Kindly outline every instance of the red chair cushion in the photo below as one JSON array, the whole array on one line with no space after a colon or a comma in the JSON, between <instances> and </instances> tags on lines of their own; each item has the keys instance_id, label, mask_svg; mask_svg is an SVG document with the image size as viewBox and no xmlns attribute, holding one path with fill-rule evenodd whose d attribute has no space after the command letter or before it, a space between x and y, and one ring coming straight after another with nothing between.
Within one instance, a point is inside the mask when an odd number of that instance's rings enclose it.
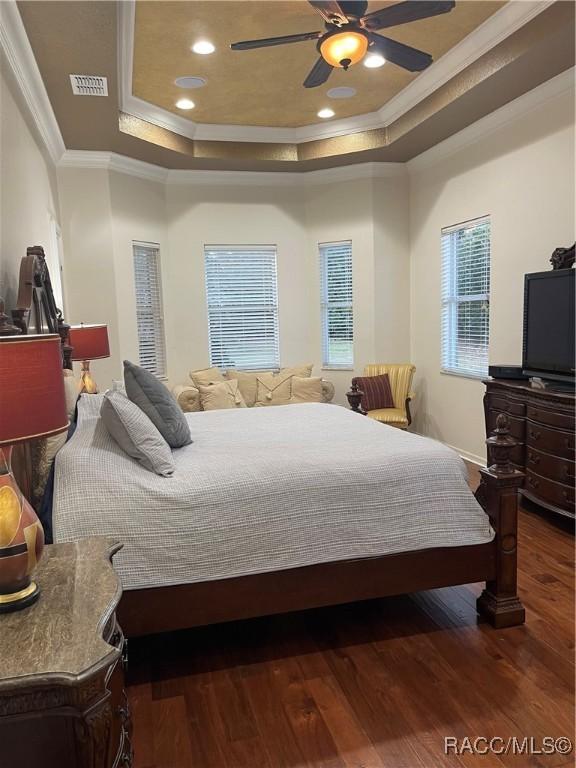
<instances>
[{"instance_id":1,"label":"red chair cushion","mask_svg":"<svg viewBox=\"0 0 576 768\"><path fill-rule=\"evenodd\" d=\"M395 407L388 375L384 374L380 375L367 377L355 377L352 381L363 394L361 401L361 405L364 410L369 411L384 408L393 408Z\"/></svg>"}]
</instances>

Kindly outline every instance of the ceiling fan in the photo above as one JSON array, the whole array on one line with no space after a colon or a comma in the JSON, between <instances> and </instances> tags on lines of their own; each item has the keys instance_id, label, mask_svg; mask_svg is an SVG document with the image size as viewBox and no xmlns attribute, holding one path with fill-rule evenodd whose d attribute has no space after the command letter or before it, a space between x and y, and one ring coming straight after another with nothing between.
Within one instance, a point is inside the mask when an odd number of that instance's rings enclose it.
<instances>
[{"instance_id":1,"label":"ceiling fan","mask_svg":"<svg viewBox=\"0 0 576 768\"><path fill-rule=\"evenodd\" d=\"M387 60L411 72L420 71L432 64L432 55L378 34L374 31L446 13L455 8L454 0L439 1L433 0L407 0L374 12L366 14L368 4L366 0L307 0L323 19L327 30L233 43L230 47L234 50L247 50L312 40L317 40L316 47L321 55L303 83L306 88L316 87L326 82L335 66L345 70L362 59L368 51L380 54Z\"/></svg>"}]
</instances>

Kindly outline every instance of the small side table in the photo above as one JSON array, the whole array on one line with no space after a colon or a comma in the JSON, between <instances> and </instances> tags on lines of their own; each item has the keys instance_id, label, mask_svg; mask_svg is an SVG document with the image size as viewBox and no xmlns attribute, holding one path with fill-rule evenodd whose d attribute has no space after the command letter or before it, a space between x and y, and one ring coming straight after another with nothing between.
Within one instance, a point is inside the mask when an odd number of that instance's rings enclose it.
<instances>
[{"instance_id":1,"label":"small side table","mask_svg":"<svg viewBox=\"0 0 576 768\"><path fill-rule=\"evenodd\" d=\"M77 542L47 546L35 575L42 592L37 603L18 612L0 615L0 765L29 768L130 768L132 761L130 713L124 687L123 659L124 637L114 615L121 595L121 587L110 561L121 545L112 539L92 537Z\"/></svg>"}]
</instances>

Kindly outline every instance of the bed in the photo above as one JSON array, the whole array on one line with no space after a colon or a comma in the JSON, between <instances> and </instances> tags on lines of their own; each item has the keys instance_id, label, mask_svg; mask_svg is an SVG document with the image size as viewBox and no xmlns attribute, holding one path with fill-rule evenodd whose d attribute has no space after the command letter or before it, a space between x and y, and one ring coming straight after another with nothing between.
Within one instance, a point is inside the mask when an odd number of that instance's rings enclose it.
<instances>
[{"instance_id":1,"label":"bed","mask_svg":"<svg viewBox=\"0 0 576 768\"><path fill-rule=\"evenodd\" d=\"M525 614L516 594L516 493L521 476L509 466L507 456L512 443L503 417L492 445L498 464L482 473L482 482L476 497L468 489L465 465L456 453L436 441L390 428L336 405L308 404L187 414L194 442L175 452L176 472L172 478L157 477L122 452L107 432L99 416L101 396L85 395L79 400L77 431L56 458L53 525L55 541L68 541L91 535L114 536L125 545L114 561L125 588L118 615L126 635L132 636L470 582L487 581L487 586L478 602L478 609L498 627L521 623Z\"/></svg>"}]
</instances>

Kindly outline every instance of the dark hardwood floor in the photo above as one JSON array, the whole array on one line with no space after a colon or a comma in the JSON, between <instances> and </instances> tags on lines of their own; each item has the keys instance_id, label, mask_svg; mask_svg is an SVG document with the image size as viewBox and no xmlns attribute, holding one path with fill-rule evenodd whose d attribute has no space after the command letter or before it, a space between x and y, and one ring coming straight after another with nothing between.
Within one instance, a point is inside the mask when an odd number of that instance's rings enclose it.
<instances>
[{"instance_id":1,"label":"dark hardwood floor","mask_svg":"<svg viewBox=\"0 0 576 768\"><path fill-rule=\"evenodd\" d=\"M527 510L521 510L519 546L519 590L528 615L525 626L497 631L477 621L474 603L480 585L452 588L408 596L217 626L130 641L129 694L134 724L135 768L434 768L442 766L529 766L554 768L574 765L574 754L444 754L444 737L531 738L537 750L543 737L569 737L574 744L574 539L569 526ZM477 470L470 465L471 486L477 484Z\"/></svg>"}]
</instances>

